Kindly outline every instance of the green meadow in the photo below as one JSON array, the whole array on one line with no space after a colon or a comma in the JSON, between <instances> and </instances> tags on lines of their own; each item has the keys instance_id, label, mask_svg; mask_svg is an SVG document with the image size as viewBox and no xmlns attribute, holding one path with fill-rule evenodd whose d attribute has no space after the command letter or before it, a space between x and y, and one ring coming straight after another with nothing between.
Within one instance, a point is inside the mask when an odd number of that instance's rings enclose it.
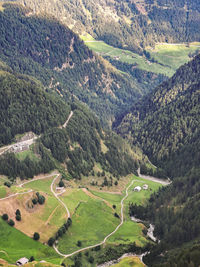
<instances>
[{"instance_id":1,"label":"green meadow","mask_svg":"<svg viewBox=\"0 0 200 267\"><path fill-rule=\"evenodd\" d=\"M94 245L102 241L107 235L113 231L120 222L120 220L114 216L114 213L111 208L107 206L104 202L97 200L91 199L86 202L82 202L80 203L72 217L72 226L68 230L64 236L59 240L59 244L58 246L59 250L63 253L70 253L82 248L86 247L90 245ZM81 241L81 247L77 246L77 241Z\"/></svg>"},{"instance_id":2,"label":"green meadow","mask_svg":"<svg viewBox=\"0 0 200 267\"><path fill-rule=\"evenodd\" d=\"M13 263L17 261L19 258L24 257L30 258L31 256L35 256L34 257L37 261L42 260L48 261L52 263L60 263L61 258L59 257L53 249L40 243L40 242L35 241L27 236L16 229L10 226L0 218L0 235L1 239L0 246L0 258L2 258L8 261Z\"/></svg>"},{"instance_id":3,"label":"green meadow","mask_svg":"<svg viewBox=\"0 0 200 267\"><path fill-rule=\"evenodd\" d=\"M194 55L200 51L200 43L180 44L156 44L154 49L152 48L146 48L146 51L150 53L151 59L149 60L144 56L139 55L128 50L114 47L107 44L103 41L98 41L88 34L83 35L85 36L81 36L82 39L88 47L98 54L104 57L109 57L112 59L118 60L122 62L135 65L137 68L151 72L163 74L170 77L174 74L177 68L191 60Z\"/></svg>"}]
</instances>

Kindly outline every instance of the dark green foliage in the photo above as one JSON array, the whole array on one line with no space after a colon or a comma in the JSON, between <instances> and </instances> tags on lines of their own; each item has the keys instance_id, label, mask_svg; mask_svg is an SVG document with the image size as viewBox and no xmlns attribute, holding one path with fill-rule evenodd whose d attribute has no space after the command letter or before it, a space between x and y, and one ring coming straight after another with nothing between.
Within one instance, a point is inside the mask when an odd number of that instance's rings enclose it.
<instances>
[{"instance_id":1,"label":"dark green foliage","mask_svg":"<svg viewBox=\"0 0 200 267\"><path fill-rule=\"evenodd\" d=\"M45 133L41 138L41 140L44 146L51 150L52 155L59 161L66 164L69 173L73 177L80 179L82 175L87 176L90 174L93 169L95 162L99 162L104 169L116 175L126 175L136 170L137 163L131 155L128 148L124 149L127 145L121 138L116 135L109 132L103 135L101 126L96 117L85 107L79 104L73 103L73 115L65 129L61 129L53 128ZM102 153L100 143L101 139L105 139L105 144L109 149L106 153ZM105 170L101 173L97 173L98 176L105 175ZM108 182L104 185L108 185Z\"/></svg>"},{"instance_id":2,"label":"dark green foliage","mask_svg":"<svg viewBox=\"0 0 200 267\"><path fill-rule=\"evenodd\" d=\"M118 128L118 132L125 134L131 132L132 136L132 141L141 145L144 151L150 158L155 163L164 169L168 176L175 176L184 175L186 170L199 166L199 149L200 124L199 107L200 99L199 95L200 77L200 56L197 56L195 59L179 68L174 76L155 90L152 94L145 98L137 105L133 107L131 111L123 120L121 124Z\"/></svg>"},{"instance_id":3,"label":"dark green foliage","mask_svg":"<svg viewBox=\"0 0 200 267\"><path fill-rule=\"evenodd\" d=\"M15 213L17 215L21 215L21 213L19 209L17 209Z\"/></svg>"},{"instance_id":4,"label":"dark green foliage","mask_svg":"<svg viewBox=\"0 0 200 267\"><path fill-rule=\"evenodd\" d=\"M14 226L15 224L15 223L11 218L8 222L8 223L10 226Z\"/></svg>"},{"instance_id":5,"label":"dark green foliage","mask_svg":"<svg viewBox=\"0 0 200 267\"><path fill-rule=\"evenodd\" d=\"M61 179L59 182L59 187L64 187L64 183Z\"/></svg>"},{"instance_id":6,"label":"dark green foliage","mask_svg":"<svg viewBox=\"0 0 200 267\"><path fill-rule=\"evenodd\" d=\"M31 256L29 260L29 262L33 262L35 260L34 256Z\"/></svg>"},{"instance_id":7,"label":"dark green foliage","mask_svg":"<svg viewBox=\"0 0 200 267\"><path fill-rule=\"evenodd\" d=\"M161 241L145 258L145 262L149 266L177 266L195 266L195 255L193 259L185 255L192 255L188 250L180 252L180 247L187 244L192 251L192 242L200 238L199 210L200 202L200 172L199 168L200 126L199 106L200 102L199 87L200 89L200 54L195 59L190 62L179 69L173 77L156 89L152 95L147 97L141 106L134 107L129 115L129 121L132 125L130 129L133 137L132 141L140 143L144 150L154 162L163 168L167 174L173 176L173 183L167 187L162 188L151 196L149 200L149 204L145 207L134 205L130 205L130 214L144 220L148 220L155 225L155 233ZM149 173L151 170L142 164L141 168L142 172L157 175L163 175L162 170L158 168L155 172ZM166 251L170 251L163 259L160 255ZM177 249L176 255L172 252Z\"/></svg>"},{"instance_id":8,"label":"dark green foliage","mask_svg":"<svg viewBox=\"0 0 200 267\"><path fill-rule=\"evenodd\" d=\"M16 218L17 221L21 221L21 215L19 214L17 214L15 218Z\"/></svg>"},{"instance_id":9,"label":"dark green foliage","mask_svg":"<svg viewBox=\"0 0 200 267\"><path fill-rule=\"evenodd\" d=\"M0 59L8 64L14 71L33 76L42 82L43 85L50 91L55 91L60 94L68 101L70 96L72 99L74 96L83 102L88 104L90 108L96 112L104 123L108 123L112 118L113 115L117 114L141 95L140 89L137 84L126 75L115 70L95 55L84 44L71 30L59 23L53 18L48 19L43 17L26 16L30 11L29 9L20 7L16 5L4 4L4 12L0 12L1 37L0 50L1 50ZM46 125L42 125L38 122L32 126L36 132L41 132ZM17 129L22 131L24 126L19 123ZM7 128L7 139L9 139L10 133ZM63 118L61 117L55 121L59 122ZM55 114L50 113L50 115L56 116Z\"/></svg>"},{"instance_id":10,"label":"dark green foliage","mask_svg":"<svg viewBox=\"0 0 200 267\"><path fill-rule=\"evenodd\" d=\"M39 192L36 193L37 197L37 203L41 204L40 205L44 204L45 200L45 198L42 194L41 196ZM35 201L34 200L34 202L35 202Z\"/></svg>"},{"instance_id":11,"label":"dark green foliage","mask_svg":"<svg viewBox=\"0 0 200 267\"><path fill-rule=\"evenodd\" d=\"M32 202L35 206L38 202L37 198L33 198L35 199L32 199Z\"/></svg>"},{"instance_id":12,"label":"dark green foliage","mask_svg":"<svg viewBox=\"0 0 200 267\"><path fill-rule=\"evenodd\" d=\"M81 247L82 243L79 239L77 242L77 246Z\"/></svg>"},{"instance_id":13,"label":"dark green foliage","mask_svg":"<svg viewBox=\"0 0 200 267\"><path fill-rule=\"evenodd\" d=\"M7 214L3 214L2 217L3 220L7 221L8 219L8 215Z\"/></svg>"},{"instance_id":14,"label":"dark green foliage","mask_svg":"<svg viewBox=\"0 0 200 267\"><path fill-rule=\"evenodd\" d=\"M38 239L39 241L40 237L39 233L35 232L33 236L33 239L37 241Z\"/></svg>"},{"instance_id":15,"label":"dark green foliage","mask_svg":"<svg viewBox=\"0 0 200 267\"><path fill-rule=\"evenodd\" d=\"M88 259L88 263L89 262L92 264L94 261L94 259L91 255Z\"/></svg>"},{"instance_id":16,"label":"dark green foliage","mask_svg":"<svg viewBox=\"0 0 200 267\"><path fill-rule=\"evenodd\" d=\"M69 112L68 106L64 105L62 101L44 92L40 86L32 79L28 77L20 75L8 73L9 72L0 72L0 113L1 117L0 126L0 145L10 143L13 139L16 134L32 131L38 134L54 126L59 126L65 121L68 116Z\"/></svg>"},{"instance_id":17,"label":"dark green foliage","mask_svg":"<svg viewBox=\"0 0 200 267\"><path fill-rule=\"evenodd\" d=\"M48 151L46 150L42 144L38 144L37 148L38 152L39 155L40 153L41 158L38 162L34 161L27 157L23 160L22 161L18 159L17 158L14 153L10 153L4 154L0 157L0 173L6 175L11 178L15 178L18 176L22 179L29 178L33 178L33 176L38 174L41 173L45 173L55 168L55 166L54 162L50 156Z\"/></svg>"},{"instance_id":18,"label":"dark green foliage","mask_svg":"<svg viewBox=\"0 0 200 267\"><path fill-rule=\"evenodd\" d=\"M116 218L120 218L120 217L115 211L114 215Z\"/></svg>"},{"instance_id":19,"label":"dark green foliage","mask_svg":"<svg viewBox=\"0 0 200 267\"><path fill-rule=\"evenodd\" d=\"M54 246L53 245L55 241L55 238L53 237L51 237L48 241L48 245L50 246Z\"/></svg>"},{"instance_id":20,"label":"dark green foliage","mask_svg":"<svg viewBox=\"0 0 200 267\"><path fill-rule=\"evenodd\" d=\"M3 182L5 183L3 184L9 188L11 187L11 183L7 182Z\"/></svg>"}]
</instances>

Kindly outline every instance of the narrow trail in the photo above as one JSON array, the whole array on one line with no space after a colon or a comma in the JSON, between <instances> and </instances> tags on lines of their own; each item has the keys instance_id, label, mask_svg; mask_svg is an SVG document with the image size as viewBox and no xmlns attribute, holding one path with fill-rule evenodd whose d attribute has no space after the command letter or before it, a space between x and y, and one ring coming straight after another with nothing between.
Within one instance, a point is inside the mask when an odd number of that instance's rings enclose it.
<instances>
[{"instance_id":1,"label":"narrow trail","mask_svg":"<svg viewBox=\"0 0 200 267\"><path fill-rule=\"evenodd\" d=\"M8 199L16 196L19 195L27 194L28 193L33 192L32 188L31 190L24 192L23 192L19 193L21 192L13 194L4 198L0 198L0 201L7 200Z\"/></svg>"},{"instance_id":2,"label":"narrow trail","mask_svg":"<svg viewBox=\"0 0 200 267\"><path fill-rule=\"evenodd\" d=\"M57 200L63 205L67 212L68 218L70 218L70 213L68 209L68 208L65 203L61 200L60 199L54 191L53 188L54 184L56 180L60 175L61 174L57 174L55 178L53 180L51 184L51 191Z\"/></svg>"},{"instance_id":3,"label":"narrow trail","mask_svg":"<svg viewBox=\"0 0 200 267\"><path fill-rule=\"evenodd\" d=\"M73 115L73 111L71 111L68 118L64 124L63 124L62 128L66 128L67 125L69 121Z\"/></svg>"}]
</instances>

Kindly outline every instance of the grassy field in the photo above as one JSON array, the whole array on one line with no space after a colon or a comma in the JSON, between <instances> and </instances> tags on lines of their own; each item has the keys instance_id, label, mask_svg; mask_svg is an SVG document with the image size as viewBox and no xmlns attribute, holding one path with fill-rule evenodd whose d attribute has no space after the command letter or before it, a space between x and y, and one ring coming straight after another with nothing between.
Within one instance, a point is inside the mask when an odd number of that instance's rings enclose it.
<instances>
[{"instance_id":1,"label":"grassy field","mask_svg":"<svg viewBox=\"0 0 200 267\"><path fill-rule=\"evenodd\" d=\"M145 56L141 56L128 50L116 48L107 44L103 41L96 41L93 37L88 34L81 37L87 46L98 54L104 57L108 56L113 59L118 60L125 63L134 64L137 68L148 71L156 73L160 73L170 77L174 74L177 68L191 60L190 54L193 54L200 50L200 43L192 43L188 45L186 44L156 44L155 49L149 48L145 48L150 54L155 61L154 63L146 59Z\"/></svg>"},{"instance_id":2,"label":"grassy field","mask_svg":"<svg viewBox=\"0 0 200 267\"><path fill-rule=\"evenodd\" d=\"M19 258L24 257L30 258L32 255L37 260L43 260L48 261L54 263L59 263L60 259L53 249L43 245L40 243L28 237L16 229L10 226L0 218L0 235L1 239L0 246L0 258L2 258L6 260L11 263L12 263L16 262Z\"/></svg>"},{"instance_id":3,"label":"grassy field","mask_svg":"<svg viewBox=\"0 0 200 267\"><path fill-rule=\"evenodd\" d=\"M85 247L91 245L95 244L102 241L105 237L107 235L114 230L119 223L119 219L116 218L113 213L111 208L109 208L104 202L97 200L91 199L86 202L81 202L79 206L77 207L75 212L72 217L72 225L67 232L59 242L59 250L64 253L69 253L78 250L80 247L76 246L79 239L82 243L81 247Z\"/></svg>"},{"instance_id":4,"label":"grassy field","mask_svg":"<svg viewBox=\"0 0 200 267\"><path fill-rule=\"evenodd\" d=\"M188 56L191 55L200 51L200 43L192 43L188 46L187 44L157 44L154 49L149 49L148 51L155 60L162 64L166 66L168 66L174 71L182 65L192 59Z\"/></svg>"},{"instance_id":5,"label":"grassy field","mask_svg":"<svg viewBox=\"0 0 200 267\"><path fill-rule=\"evenodd\" d=\"M40 180L30 181L32 182L28 183L23 186L24 188L28 188L33 190L35 191L44 192L50 195L53 195L51 191L51 184L54 178L54 176L52 176L52 177Z\"/></svg>"},{"instance_id":6,"label":"grassy field","mask_svg":"<svg viewBox=\"0 0 200 267\"><path fill-rule=\"evenodd\" d=\"M66 181L66 191L59 197L68 207L72 216L72 225L67 232L58 242L58 249L63 253L71 253L81 248L101 242L107 235L113 231L121 221L113 215L116 211L120 216L120 211L121 207L120 203L125 193L125 189L132 180L136 180L129 190L129 195L124 204L124 208L125 222L114 235L109 238L107 242L108 245L127 244L134 242L139 246L143 246L148 242L142 232L144 226L131 221L128 215L128 206L131 202L145 205L152 192L157 191L160 185L156 183L142 179L132 175L119 180L119 185L101 189L97 187L92 187L88 190L85 188L79 188L80 184L73 181ZM55 176L39 180L34 180L27 184L22 188L12 186L11 189L15 191L32 189L34 191L24 195L19 195L8 200L1 201L0 213L8 212L9 218L15 219L15 211L18 207L22 214L22 222L16 222L16 228L27 234L28 236L32 236L34 232L39 232L41 237L40 242L46 242L50 236L53 236L60 226L66 221L67 217L66 212L61 203L55 198L50 189L51 183ZM44 252L35 246L42 246L39 242L35 242L15 229L11 228L14 232L23 236L22 243L26 238L35 244L28 252L27 257L32 255L38 258L49 257L52 263L51 256L47 254L52 250L48 248L50 250ZM26 206L37 191L44 195L46 200L44 205L38 205L32 210L28 210ZM24 253L23 248L19 250L13 251L12 245L10 251L4 249L10 258L4 253L0 253L0 258L4 258L10 262L18 258ZM142 186L144 184L148 184L149 188L140 192L134 192L133 188L138 185ZM5 195L4 187L0 185L0 197ZM77 246L77 241L81 241L81 247ZM116 209L111 208L116 204ZM3 243L6 249L8 245ZM57 263L57 257L53 263ZM58 184L59 178L55 184ZM10 257L11 250L13 254ZM0 244L0 250L2 249Z\"/></svg>"}]
</instances>

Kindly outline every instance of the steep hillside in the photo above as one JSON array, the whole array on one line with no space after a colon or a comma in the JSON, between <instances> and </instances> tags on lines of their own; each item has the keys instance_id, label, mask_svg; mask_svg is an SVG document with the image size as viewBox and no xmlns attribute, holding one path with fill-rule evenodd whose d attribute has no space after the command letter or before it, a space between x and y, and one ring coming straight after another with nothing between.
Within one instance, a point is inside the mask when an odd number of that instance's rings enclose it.
<instances>
[{"instance_id":1,"label":"steep hillside","mask_svg":"<svg viewBox=\"0 0 200 267\"><path fill-rule=\"evenodd\" d=\"M46 130L50 128L62 125L69 115L70 107L66 105L64 106L60 98L46 93L39 82L28 76L24 76L3 70L4 68L0 66L0 112L1 116L0 125L0 145L11 143L15 135L30 131L32 131L37 134L41 134Z\"/></svg>"},{"instance_id":2,"label":"steep hillside","mask_svg":"<svg viewBox=\"0 0 200 267\"><path fill-rule=\"evenodd\" d=\"M82 34L86 32L91 34L95 38L102 40L112 45L119 47L126 47L131 50L138 51L142 51L144 46L153 45L157 42L175 42L198 41L200 37L199 27L200 17L199 0L169 0L165 1L161 0L135 0L131 1L107 0L87 0L69 1L57 0L59 1L47 0L42 1L34 0L19 0L23 5L31 7L36 14L43 12L52 14L76 32Z\"/></svg>"},{"instance_id":3,"label":"steep hillside","mask_svg":"<svg viewBox=\"0 0 200 267\"><path fill-rule=\"evenodd\" d=\"M121 138L111 132L103 132L102 128L98 119L88 108L76 101L67 106L58 96L56 97L46 92L39 82L28 76L20 75L12 72L4 63L0 73L0 101L1 99L0 114L1 119L0 124L0 142L1 146L16 141L16 135L31 131L41 136L29 137L30 141L23 149L23 143L21 150L16 147L2 147L0 152L0 173L6 175L12 180L19 176L23 179L32 177L36 174L43 172L48 172L56 167L63 172L67 171L68 175L75 178L81 179L81 177L90 175L97 176L98 171L103 172L103 177L107 174L111 174L115 177L125 176L130 173L136 172L138 161L142 156L132 150L128 144ZM8 152L10 148L14 153L3 153L4 150ZM95 170L96 164L99 164L99 170ZM26 152L22 152L24 148Z\"/></svg>"},{"instance_id":4,"label":"steep hillside","mask_svg":"<svg viewBox=\"0 0 200 267\"><path fill-rule=\"evenodd\" d=\"M141 95L141 89L139 83L130 78L130 76L119 71L114 68L106 61L93 54L76 35L68 28L60 24L54 18L32 16L32 10L13 4L4 4L0 13L1 33L1 39L0 46L1 52L0 59L5 62L15 71L25 74L32 75L42 82L47 90L54 90L67 101L71 98L77 98L81 101L88 104L91 109L93 109L103 122L108 124L112 122L114 116L135 100Z\"/></svg>"},{"instance_id":5,"label":"steep hillside","mask_svg":"<svg viewBox=\"0 0 200 267\"><path fill-rule=\"evenodd\" d=\"M200 56L197 56L193 61L181 67L171 79L164 83L154 91L152 95L149 96L132 108L131 112L126 115L118 128L118 132L123 135L130 136L134 142L139 142L146 154L156 163L161 165L167 170L169 175L175 176L179 175L183 175L186 169L190 169L194 166L198 166L199 162L199 147L200 121L199 110L200 97L199 93L200 83L199 75L200 71Z\"/></svg>"},{"instance_id":6,"label":"steep hillside","mask_svg":"<svg viewBox=\"0 0 200 267\"><path fill-rule=\"evenodd\" d=\"M198 266L200 258L198 253L200 236L199 233L199 198L200 179L199 164L200 156L199 152L200 144L199 138L200 134L200 81L199 77L200 71L200 54L191 62L181 67L171 79L156 88L154 92L136 106L131 109L131 112L126 115L118 128L118 132L125 136L134 143L139 143L152 161L165 170L167 175L173 178L173 182L170 186L163 188L157 193L152 195L146 208L135 205L130 205L130 215L149 221L155 225L155 233L161 242L151 249L151 253L145 257L144 261L149 266ZM143 172L152 174L152 170L143 167Z\"/></svg>"}]
</instances>

